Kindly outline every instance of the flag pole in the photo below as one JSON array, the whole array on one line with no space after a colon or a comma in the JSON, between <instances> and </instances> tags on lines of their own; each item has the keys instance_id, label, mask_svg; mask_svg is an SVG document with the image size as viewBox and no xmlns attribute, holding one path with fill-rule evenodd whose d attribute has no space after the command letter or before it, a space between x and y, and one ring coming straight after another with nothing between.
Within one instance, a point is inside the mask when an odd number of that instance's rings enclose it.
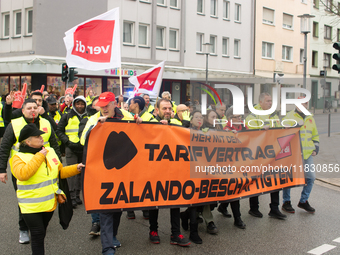
<instances>
[{"instance_id":1,"label":"flag pole","mask_svg":"<svg viewBox=\"0 0 340 255\"><path fill-rule=\"evenodd\" d=\"M121 65L119 68L119 75L120 89L120 95L123 95L123 89L122 78ZM121 102L121 107L119 108L123 108L124 102L124 100L122 104Z\"/></svg>"}]
</instances>

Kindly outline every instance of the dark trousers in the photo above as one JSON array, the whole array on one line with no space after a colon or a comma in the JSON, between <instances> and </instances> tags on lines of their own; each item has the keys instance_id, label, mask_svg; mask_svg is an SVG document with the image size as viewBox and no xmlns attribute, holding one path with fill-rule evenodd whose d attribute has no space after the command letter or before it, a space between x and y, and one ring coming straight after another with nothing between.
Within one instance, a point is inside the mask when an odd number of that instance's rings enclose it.
<instances>
[{"instance_id":1,"label":"dark trousers","mask_svg":"<svg viewBox=\"0 0 340 255\"><path fill-rule=\"evenodd\" d=\"M19 206L18 205L19 219L19 230L22 231L28 231L29 228L28 227L24 219L23 219L21 211ZM17 180L12 174L12 180L13 186L15 190L16 192L17 190Z\"/></svg>"},{"instance_id":2,"label":"dark trousers","mask_svg":"<svg viewBox=\"0 0 340 255\"><path fill-rule=\"evenodd\" d=\"M113 237L117 235L121 217L122 213L123 212L114 212L112 213L101 213L99 214L100 218L101 236L102 250L102 254L107 254L116 252L113 243Z\"/></svg>"},{"instance_id":3,"label":"dark trousers","mask_svg":"<svg viewBox=\"0 0 340 255\"><path fill-rule=\"evenodd\" d=\"M180 208L172 208L171 207L170 212L171 232L173 236L181 234L180 233ZM149 216L150 232L153 231L158 231L158 216L159 210L157 209L153 209L155 210L149 210Z\"/></svg>"},{"instance_id":4,"label":"dark trousers","mask_svg":"<svg viewBox=\"0 0 340 255\"><path fill-rule=\"evenodd\" d=\"M79 174L68 178L67 177L68 182L71 199L76 199L76 197L79 197L81 189L82 184L81 183L81 175ZM67 147L66 146L65 152L66 150L66 162L68 166L70 165L77 164L82 162L82 155L78 153L79 154L74 153L72 150Z\"/></svg>"},{"instance_id":5,"label":"dark trousers","mask_svg":"<svg viewBox=\"0 0 340 255\"><path fill-rule=\"evenodd\" d=\"M279 191L274 192L270 193L271 199L271 201L270 206L271 210L278 210L279 206ZM251 197L249 200L250 205L250 209L253 211L255 211L259 209L259 201L258 196L254 196L256 197Z\"/></svg>"},{"instance_id":6,"label":"dark trousers","mask_svg":"<svg viewBox=\"0 0 340 255\"><path fill-rule=\"evenodd\" d=\"M53 212L42 212L40 213L22 214L25 221L26 222L31 234L31 243L32 255L43 255L45 254L44 247L44 239L46 235L46 229L53 215Z\"/></svg>"},{"instance_id":7,"label":"dark trousers","mask_svg":"<svg viewBox=\"0 0 340 255\"><path fill-rule=\"evenodd\" d=\"M233 217L236 218L241 216L240 209L240 202L241 201L238 200L230 202L231 209L233 214ZM221 203L220 206L225 209L228 207L229 203Z\"/></svg>"}]
</instances>

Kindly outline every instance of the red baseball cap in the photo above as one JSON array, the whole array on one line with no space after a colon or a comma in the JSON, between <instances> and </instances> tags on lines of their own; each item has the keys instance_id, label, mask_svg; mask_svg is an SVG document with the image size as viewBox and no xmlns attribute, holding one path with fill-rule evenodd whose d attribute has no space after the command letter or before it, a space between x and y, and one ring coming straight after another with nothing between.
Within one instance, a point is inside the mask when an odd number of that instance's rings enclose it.
<instances>
[{"instance_id":1,"label":"red baseball cap","mask_svg":"<svg viewBox=\"0 0 340 255\"><path fill-rule=\"evenodd\" d=\"M97 106L102 107L106 106L109 102L115 101L115 97L114 93L110 92L105 92L101 94L100 93L99 99L96 105Z\"/></svg>"}]
</instances>

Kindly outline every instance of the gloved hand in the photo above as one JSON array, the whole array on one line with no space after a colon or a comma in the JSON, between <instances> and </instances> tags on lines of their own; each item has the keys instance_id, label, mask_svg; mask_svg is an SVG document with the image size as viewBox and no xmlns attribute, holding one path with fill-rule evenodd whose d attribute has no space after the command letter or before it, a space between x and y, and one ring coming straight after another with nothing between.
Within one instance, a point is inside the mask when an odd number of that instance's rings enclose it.
<instances>
[{"instance_id":1,"label":"gloved hand","mask_svg":"<svg viewBox=\"0 0 340 255\"><path fill-rule=\"evenodd\" d=\"M14 93L14 102L12 103L12 107L15 108L21 108L24 101L26 97L27 84L25 82L23 85L22 91L18 91Z\"/></svg>"},{"instance_id":2,"label":"gloved hand","mask_svg":"<svg viewBox=\"0 0 340 255\"><path fill-rule=\"evenodd\" d=\"M187 110L183 112L182 115L183 120L190 121L190 112Z\"/></svg>"}]
</instances>

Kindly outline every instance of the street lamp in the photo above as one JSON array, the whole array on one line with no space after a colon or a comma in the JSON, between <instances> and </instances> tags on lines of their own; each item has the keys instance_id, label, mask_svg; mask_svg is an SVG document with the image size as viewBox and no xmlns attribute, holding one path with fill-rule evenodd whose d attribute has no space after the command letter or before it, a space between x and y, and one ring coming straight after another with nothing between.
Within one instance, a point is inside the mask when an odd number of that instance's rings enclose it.
<instances>
[{"instance_id":1,"label":"street lamp","mask_svg":"<svg viewBox=\"0 0 340 255\"><path fill-rule=\"evenodd\" d=\"M316 16L308 14L304 14L298 16L301 20L301 28L300 26L301 31L304 35L304 63L303 82L303 88L306 88L306 73L307 67L306 63L307 59L307 34L311 32L310 18L314 18Z\"/></svg>"},{"instance_id":2,"label":"street lamp","mask_svg":"<svg viewBox=\"0 0 340 255\"><path fill-rule=\"evenodd\" d=\"M203 50L204 50L203 52L206 56L206 79L205 83L208 84L208 56L210 55L211 49L211 45L213 44L209 43L204 43L203 46L204 47Z\"/></svg>"}]
</instances>

